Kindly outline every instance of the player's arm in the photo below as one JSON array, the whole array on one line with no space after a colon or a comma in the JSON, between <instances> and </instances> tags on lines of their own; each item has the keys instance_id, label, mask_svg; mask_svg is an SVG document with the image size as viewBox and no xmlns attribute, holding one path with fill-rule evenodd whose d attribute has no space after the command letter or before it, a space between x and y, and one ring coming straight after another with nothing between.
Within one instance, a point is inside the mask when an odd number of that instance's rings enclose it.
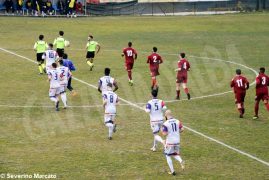
<instances>
[{"instance_id":1,"label":"player's arm","mask_svg":"<svg viewBox=\"0 0 269 180\"><path fill-rule=\"evenodd\" d=\"M190 64L187 60L187 71L189 71L191 67L190 68Z\"/></svg>"},{"instance_id":2,"label":"player's arm","mask_svg":"<svg viewBox=\"0 0 269 180\"><path fill-rule=\"evenodd\" d=\"M147 63L150 63L150 58L151 60L150 56L148 56Z\"/></svg>"},{"instance_id":3,"label":"player's arm","mask_svg":"<svg viewBox=\"0 0 269 180\"><path fill-rule=\"evenodd\" d=\"M116 105L120 104L119 103L119 99L117 95L116 101Z\"/></svg>"},{"instance_id":4,"label":"player's arm","mask_svg":"<svg viewBox=\"0 0 269 180\"><path fill-rule=\"evenodd\" d=\"M182 133L184 130L184 129L183 125L181 121L179 121L179 129L180 131L178 132Z\"/></svg>"},{"instance_id":5,"label":"player's arm","mask_svg":"<svg viewBox=\"0 0 269 180\"><path fill-rule=\"evenodd\" d=\"M159 56L159 64L162 64L163 62L163 60L161 56Z\"/></svg>"},{"instance_id":6,"label":"player's arm","mask_svg":"<svg viewBox=\"0 0 269 180\"><path fill-rule=\"evenodd\" d=\"M167 136L168 134L168 129L164 124L162 127L162 132L161 130L162 134L162 135Z\"/></svg>"},{"instance_id":7,"label":"player's arm","mask_svg":"<svg viewBox=\"0 0 269 180\"><path fill-rule=\"evenodd\" d=\"M124 57L125 55L125 49L123 49L121 56Z\"/></svg>"},{"instance_id":8,"label":"player's arm","mask_svg":"<svg viewBox=\"0 0 269 180\"><path fill-rule=\"evenodd\" d=\"M103 81L99 80L98 86L98 90L101 94L102 93L101 86L102 86L102 82Z\"/></svg>"},{"instance_id":9,"label":"player's arm","mask_svg":"<svg viewBox=\"0 0 269 180\"><path fill-rule=\"evenodd\" d=\"M136 50L134 50L134 59L136 60L138 55L137 54Z\"/></svg>"},{"instance_id":10,"label":"player's arm","mask_svg":"<svg viewBox=\"0 0 269 180\"><path fill-rule=\"evenodd\" d=\"M259 77L256 77L256 81L255 79L256 83L256 85L260 85L261 81Z\"/></svg>"},{"instance_id":11,"label":"player's arm","mask_svg":"<svg viewBox=\"0 0 269 180\"><path fill-rule=\"evenodd\" d=\"M167 108L164 101L163 100L161 104L162 108L162 110L164 113L167 109Z\"/></svg>"},{"instance_id":12,"label":"player's arm","mask_svg":"<svg viewBox=\"0 0 269 180\"><path fill-rule=\"evenodd\" d=\"M57 38L56 38L53 43L53 45L56 45L57 42Z\"/></svg>"},{"instance_id":13,"label":"player's arm","mask_svg":"<svg viewBox=\"0 0 269 180\"><path fill-rule=\"evenodd\" d=\"M37 51L36 47L37 49L37 43L35 43L33 48L36 52Z\"/></svg>"},{"instance_id":14,"label":"player's arm","mask_svg":"<svg viewBox=\"0 0 269 180\"><path fill-rule=\"evenodd\" d=\"M151 111L151 104L149 103L147 103L145 110L145 112L150 113Z\"/></svg>"},{"instance_id":15,"label":"player's arm","mask_svg":"<svg viewBox=\"0 0 269 180\"><path fill-rule=\"evenodd\" d=\"M118 86L116 81L114 79L113 86L114 84L114 88L113 92L117 91L118 90Z\"/></svg>"},{"instance_id":16,"label":"player's arm","mask_svg":"<svg viewBox=\"0 0 269 180\"><path fill-rule=\"evenodd\" d=\"M233 88L234 86L234 79L232 79L232 81L230 83L230 87Z\"/></svg>"},{"instance_id":17,"label":"player's arm","mask_svg":"<svg viewBox=\"0 0 269 180\"><path fill-rule=\"evenodd\" d=\"M103 96L103 107L105 110L105 106L107 105L107 97L105 93Z\"/></svg>"},{"instance_id":18,"label":"player's arm","mask_svg":"<svg viewBox=\"0 0 269 180\"><path fill-rule=\"evenodd\" d=\"M101 48L101 47L98 43L97 46L96 45L97 49L96 55L97 54L98 54Z\"/></svg>"},{"instance_id":19,"label":"player's arm","mask_svg":"<svg viewBox=\"0 0 269 180\"><path fill-rule=\"evenodd\" d=\"M46 81L50 82L52 78L52 75L50 71L48 74L48 80Z\"/></svg>"},{"instance_id":20,"label":"player's arm","mask_svg":"<svg viewBox=\"0 0 269 180\"><path fill-rule=\"evenodd\" d=\"M249 81L246 79L245 78L246 84L246 88L248 91L249 87Z\"/></svg>"}]
</instances>

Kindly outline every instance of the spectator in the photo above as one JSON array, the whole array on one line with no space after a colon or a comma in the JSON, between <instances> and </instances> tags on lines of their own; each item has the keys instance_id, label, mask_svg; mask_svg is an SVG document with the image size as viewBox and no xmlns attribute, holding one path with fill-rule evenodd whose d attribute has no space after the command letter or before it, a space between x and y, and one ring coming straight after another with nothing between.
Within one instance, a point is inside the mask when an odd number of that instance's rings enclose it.
<instances>
[{"instance_id":1,"label":"spectator","mask_svg":"<svg viewBox=\"0 0 269 180\"><path fill-rule=\"evenodd\" d=\"M27 16L29 12L32 11L31 14L33 14L32 5L32 1L31 0L27 0L26 2Z\"/></svg>"},{"instance_id":2,"label":"spectator","mask_svg":"<svg viewBox=\"0 0 269 180\"><path fill-rule=\"evenodd\" d=\"M65 4L63 0L59 0L57 4L57 8L58 8L61 15L65 14Z\"/></svg>"},{"instance_id":3,"label":"spectator","mask_svg":"<svg viewBox=\"0 0 269 180\"><path fill-rule=\"evenodd\" d=\"M70 0L68 6L68 14L66 15L71 15L71 17L74 15L73 10L75 6L75 0Z\"/></svg>"},{"instance_id":4,"label":"spectator","mask_svg":"<svg viewBox=\"0 0 269 180\"><path fill-rule=\"evenodd\" d=\"M47 14L52 15L54 11L54 7L53 9L51 0L47 0L46 5L47 10L46 8L46 10Z\"/></svg>"},{"instance_id":5,"label":"spectator","mask_svg":"<svg viewBox=\"0 0 269 180\"><path fill-rule=\"evenodd\" d=\"M6 9L6 13L9 13L10 9L11 10L13 14L14 12L14 5L12 0L5 0L4 5Z\"/></svg>"},{"instance_id":6,"label":"spectator","mask_svg":"<svg viewBox=\"0 0 269 180\"><path fill-rule=\"evenodd\" d=\"M22 10L23 4L24 3L23 0L17 0L17 13L18 13L22 14Z\"/></svg>"},{"instance_id":7,"label":"spectator","mask_svg":"<svg viewBox=\"0 0 269 180\"><path fill-rule=\"evenodd\" d=\"M80 13L83 14L83 7L81 2L77 2L76 5L76 14Z\"/></svg>"}]
</instances>

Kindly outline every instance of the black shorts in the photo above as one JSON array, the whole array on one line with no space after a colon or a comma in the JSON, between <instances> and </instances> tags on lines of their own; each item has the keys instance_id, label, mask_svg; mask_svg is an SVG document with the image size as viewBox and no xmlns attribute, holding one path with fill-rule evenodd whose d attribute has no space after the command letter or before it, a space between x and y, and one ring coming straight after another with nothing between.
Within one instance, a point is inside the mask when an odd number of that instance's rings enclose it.
<instances>
[{"instance_id":1,"label":"black shorts","mask_svg":"<svg viewBox=\"0 0 269 180\"><path fill-rule=\"evenodd\" d=\"M56 51L57 52L59 57L63 57L64 51L64 49L61 49L57 48Z\"/></svg>"},{"instance_id":2,"label":"black shorts","mask_svg":"<svg viewBox=\"0 0 269 180\"><path fill-rule=\"evenodd\" d=\"M43 63L44 62L44 58L43 60L42 57L44 53L37 53L36 56L37 61Z\"/></svg>"},{"instance_id":3,"label":"black shorts","mask_svg":"<svg viewBox=\"0 0 269 180\"><path fill-rule=\"evenodd\" d=\"M87 58L94 58L95 56L95 52L93 51L88 51L86 57Z\"/></svg>"}]
</instances>

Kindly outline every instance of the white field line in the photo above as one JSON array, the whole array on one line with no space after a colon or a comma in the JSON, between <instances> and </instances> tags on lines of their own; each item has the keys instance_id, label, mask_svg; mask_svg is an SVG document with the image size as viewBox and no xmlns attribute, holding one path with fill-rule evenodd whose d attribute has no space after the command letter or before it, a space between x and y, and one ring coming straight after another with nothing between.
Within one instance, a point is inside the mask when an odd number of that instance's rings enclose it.
<instances>
[{"instance_id":1,"label":"white field line","mask_svg":"<svg viewBox=\"0 0 269 180\"><path fill-rule=\"evenodd\" d=\"M55 106L47 105L15 105L2 104L1 103L0 108L2 107L13 108L55 108ZM66 107L68 108L96 108L103 107L103 105L83 105L75 106L77 105L71 106L73 105ZM131 106L128 104L120 104L122 103L118 104L120 106Z\"/></svg>"},{"instance_id":2,"label":"white field line","mask_svg":"<svg viewBox=\"0 0 269 180\"><path fill-rule=\"evenodd\" d=\"M220 141L204 134L189 127L185 126L184 126L186 129L194 133L195 134L199 135L207 139L225 147L249 158L257 161L269 167L269 162L267 162L263 160L245 152L238 149ZM26 57L15 53L8 50L4 49L0 47L0 51L1 50L8 53L12 54L18 57L20 57L29 61L36 63L36 62ZM140 110L144 111L144 108L141 107L136 104L133 103L129 101L122 98L118 98L122 101L134 107L135 107ZM77 78L73 78L76 80L95 89L97 89L97 87L84 81Z\"/></svg>"}]
</instances>

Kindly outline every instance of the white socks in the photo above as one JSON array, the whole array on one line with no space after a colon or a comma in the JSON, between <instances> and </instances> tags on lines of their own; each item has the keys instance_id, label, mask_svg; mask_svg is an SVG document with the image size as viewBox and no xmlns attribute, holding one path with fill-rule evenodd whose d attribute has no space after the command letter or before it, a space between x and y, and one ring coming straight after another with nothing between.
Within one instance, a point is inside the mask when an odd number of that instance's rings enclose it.
<instances>
[{"instance_id":1,"label":"white socks","mask_svg":"<svg viewBox=\"0 0 269 180\"><path fill-rule=\"evenodd\" d=\"M58 100L56 97L50 97L50 100L56 103Z\"/></svg>"},{"instance_id":2,"label":"white socks","mask_svg":"<svg viewBox=\"0 0 269 180\"><path fill-rule=\"evenodd\" d=\"M158 135L154 135L154 142L153 146L156 147L157 142L159 142L163 144L163 139Z\"/></svg>"},{"instance_id":3,"label":"white socks","mask_svg":"<svg viewBox=\"0 0 269 180\"><path fill-rule=\"evenodd\" d=\"M170 172L173 173L174 171L173 165L171 157L166 155L167 162L170 169Z\"/></svg>"},{"instance_id":4,"label":"white socks","mask_svg":"<svg viewBox=\"0 0 269 180\"><path fill-rule=\"evenodd\" d=\"M109 133L109 137L112 137L114 126L112 123L106 123L107 128L108 126Z\"/></svg>"},{"instance_id":5,"label":"white socks","mask_svg":"<svg viewBox=\"0 0 269 180\"><path fill-rule=\"evenodd\" d=\"M62 101L64 105L65 108L67 105L67 100L66 93L62 93L61 96Z\"/></svg>"},{"instance_id":6,"label":"white socks","mask_svg":"<svg viewBox=\"0 0 269 180\"><path fill-rule=\"evenodd\" d=\"M183 161L182 158L178 155L174 156L175 159L180 162L180 165Z\"/></svg>"}]
</instances>

